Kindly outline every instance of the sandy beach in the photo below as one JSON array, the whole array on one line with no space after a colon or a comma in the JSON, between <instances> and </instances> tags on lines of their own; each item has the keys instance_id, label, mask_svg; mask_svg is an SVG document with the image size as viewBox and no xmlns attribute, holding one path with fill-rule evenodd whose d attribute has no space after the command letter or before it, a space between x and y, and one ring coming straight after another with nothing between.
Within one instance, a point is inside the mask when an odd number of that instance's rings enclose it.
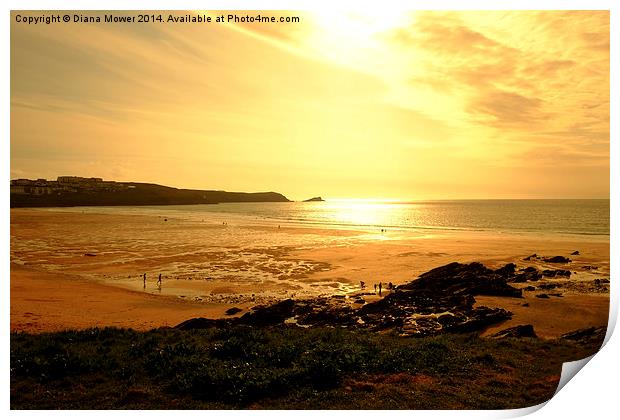
<instances>
[{"instance_id":1,"label":"sandy beach","mask_svg":"<svg viewBox=\"0 0 620 420\"><path fill-rule=\"evenodd\" d=\"M11 209L11 331L43 332L106 326L126 327L142 330L174 325L193 317L224 318L226 310L234 306L246 311L249 307L290 297L297 298L340 295L352 296L360 292L360 281L364 281L371 292L375 282L402 284L433 268L455 261L464 263L478 261L494 269L513 261L518 267L535 266L539 269L568 268L572 271L571 286L562 292L562 297L536 298L536 292L525 292L525 299L477 297L477 305L505 308L515 314L512 319L488 330L487 335L509 326L532 323L541 337L552 338L569 331L593 325L606 325L610 295L580 287L598 279L609 280L609 241L595 238L558 237L480 232L455 232L431 233L318 228L313 226L283 226L261 223L246 225L216 221L186 220L158 216L97 214L93 212ZM529 255L568 255L579 250L568 266L522 259ZM161 290L156 283L157 273L164 273ZM145 271L148 275L145 289L142 276ZM368 301L380 298L369 295Z\"/></svg>"}]
</instances>

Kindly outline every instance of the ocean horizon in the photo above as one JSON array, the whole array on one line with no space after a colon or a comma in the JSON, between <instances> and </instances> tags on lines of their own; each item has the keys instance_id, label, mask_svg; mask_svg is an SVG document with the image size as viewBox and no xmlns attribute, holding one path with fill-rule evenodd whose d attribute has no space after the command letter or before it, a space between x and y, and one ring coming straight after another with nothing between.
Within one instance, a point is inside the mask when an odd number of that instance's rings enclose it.
<instances>
[{"instance_id":1,"label":"ocean horizon","mask_svg":"<svg viewBox=\"0 0 620 420\"><path fill-rule=\"evenodd\" d=\"M223 222L234 220L238 224L259 223L294 225L314 225L323 227L395 230L446 230L485 231L503 233L535 233L610 236L610 199L479 199L400 201L361 199L333 199L320 202L250 203L230 203L186 205L138 206L106 206L54 208L48 210L74 211L113 214L126 214L163 215L182 219Z\"/></svg>"}]
</instances>

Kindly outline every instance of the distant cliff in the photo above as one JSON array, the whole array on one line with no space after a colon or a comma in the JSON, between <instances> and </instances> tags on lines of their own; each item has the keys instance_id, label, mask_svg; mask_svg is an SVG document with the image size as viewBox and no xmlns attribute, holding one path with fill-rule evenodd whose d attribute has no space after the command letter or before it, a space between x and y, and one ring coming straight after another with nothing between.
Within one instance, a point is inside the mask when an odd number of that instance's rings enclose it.
<instances>
[{"instance_id":1,"label":"distant cliff","mask_svg":"<svg viewBox=\"0 0 620 420\"><path fill-rule=\"evenodd\" d=\"M53 189L43 190L30 190L38 193L24 193L22 188L19 193L11 191L10 202L10 207L55 207L88 206L176 205L199 204L210 204L240 202L290 202L284 195L274 192L261 192L255 193L233 192L210 190L200 190L180 189L153 184L129 182L116 183L114 188L75 187L68 190L57 190Z\"/></svg>"},{"instance_id":2,"label":"distant cliff","mask_svg":"<svg viewBox=\"0 0 620 420\"><path fill-rule=\"evenodd\" d=\"M326 201L319 196L320 197L315 197L305 200L302 201L304 202L321 202Z\"/></svg>"}]
</instances>

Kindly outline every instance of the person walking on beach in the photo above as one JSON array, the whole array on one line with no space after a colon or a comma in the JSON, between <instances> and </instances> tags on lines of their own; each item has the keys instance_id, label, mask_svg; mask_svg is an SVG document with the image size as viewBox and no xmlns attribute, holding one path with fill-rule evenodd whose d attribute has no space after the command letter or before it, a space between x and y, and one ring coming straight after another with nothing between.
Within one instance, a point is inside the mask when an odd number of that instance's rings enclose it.
<instances>
[{"instance_id":1,"label":"person walking on beach","mask_svg":"<svg viewBox=\"0 0 620 420\"><path fill-rule=\"evenodd\" d=\"M143 289L146 289L146 273L144 273L143 276Z\"/></svg>"},{"instance_id":2,"label":"person walking on beach","mask_svg":"<svg viewBox=\"0 0 620 420\"><path fill-rule=\"evenodd\" d=\"M364 289L365 287L365 283L364 281L360 281L360 285L361 289Z\"/></svg>"},{"instance_id":3,"label":"person walking on beach","mask_svg":"<svg viewBox=\"0 0 620 420\"><path fill-rule=\"evenodd\" d=\"M160 272L157 283L158 287L158 290L161 291L162 280L162 276Z\"/></svg>"},{"instance_id":4,"label":"person walking on beach","mask_svg":"<svg viewBox=\"0 0 620 420\"><path fill-rule=\"evenodd\" d=\"M378 286L379 288L379 296L381 296L382 288L382 282L380 282Z\"/></svg>"},{"instance_id":5,"label":"person walking on beach","mask_svg":"<svg viewBox=\"0 0 620 420\"><path fill-rule=\"evenodd\" d=\"M377 284L374 284L374 291L376 295L377 289Z\"/></svg>"}]
</instances>

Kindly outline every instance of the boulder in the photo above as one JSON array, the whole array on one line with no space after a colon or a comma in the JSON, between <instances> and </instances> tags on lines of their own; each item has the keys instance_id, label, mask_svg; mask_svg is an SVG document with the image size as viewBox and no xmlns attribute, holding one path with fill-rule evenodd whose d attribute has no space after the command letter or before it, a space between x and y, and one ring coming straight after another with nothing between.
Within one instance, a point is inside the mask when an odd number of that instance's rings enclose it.
<instances>
[{"instance_id":1,"label":"boulder","mask_svg":"<svg viewBox=\"0 0 620 420\"><path fill-rule=\"evenodd\" d=\"M561 256L556 256L552 257L544 258L543 261L550 263L568 263L572 261L569 258Z\"/></svg>"},{"instance_id":2,"label":"boulder","mask_svg":"<svg viewBox=\"0 0 620 420\"><path fill-rule=\"evenodd\" d=\"M284 322L285 319L292 317L295 306L295 301L290 298L269 306L262 306L254 307L252 312L247 313L240 317L239 321L244 324L249 325L262 326L275 325Z\"/></svg>"},{"instance_id":3,"label":"boulder","mask_svg":"<svg viewBox=\"0 0 620 420\"><path fill-rule=\"evenodd\" d=\"M227 309L225 312L226 315L234 315L240 312L242 312L242 309L237 307L234 307Z\"/></svg>"},{"instance_id":4,"label":"boulder","mask_svg":"<svg viewBox=\"0 0 620 420\"><path fill-rule=\"evenodd\" d=\"M518 283L530 281L537 281L542 278L542 273L540 272L534 267L529 266L525 268L520 269L507 281Z\"/></svg>"},{"instance_id":5,"label":"boulder","mask_svg":"<svg viewBox=\"0 0 620 420\"><path fill-rule=\"evenodd\" d=\"M501 308L490 308L482 306L474 309L466 314L466 320L450 325L444 326L444 330L447 332L456 333L468 333L477 331L512 318L512 313Z\"/></svg>"},{"instance_id":6,"label":"boulder","mask_svg":"<svg viewBox=\"0 0 620 420\"><path fill-rule=\"evenodd\" d=\"M185 321L175 326L174 329L185 330L201 329L214 328L223 328L229 326L229 324L226 320L218 319L211 319L201 317L197 318L193 318Z\"/></svg>"},{"instance_id":7,"label":"boulder","mask_svg":"<svg viewBox=\"0 0 620 420\"><path fill-rule=\"evenodd\" d=\"M542 275L546 277L553 277L551 278L557 277L561 277L570 278L571 274L570 270L557 269L557 270L550 269L547 269L543 270Z\"/></svg>"},{"instance_id":8,"label":"boulder","mask_svg":"<svg viewBox=\"0 0 620 420\"><path fill-rule=\"evenodd\" d=\"M573 252L572 251L571 255L580 255L580 252L577 250Z\"/></svg>"},{"instance_id":9,"label":"boulder","mask_svg":"<svg viewBox=\"0 0 620 420\"><path fill-rule=\"evenodd\" d=\"M607 331L607 326L600 326L598 327L592 327L580 329L563 334L560 338L562 339L581 342L585 342L592 341L596 342L600 341L602 343Z\"/></svg>"},{"instance_id":10,"label":"boulder","mask_svg":"<svg viewBox=\"0 0 620 420\"><path fill-rule=\"evenodd\" d=\"M511 270L505 266L501 274L495 272L476 262L465 264L455 262L444 266L436 268L419 276L419 278L409 283L399 286L397 290L424 292L430 295L477 295L522 297L521 290L507 284L507 275L503 272Z\"/></svg>"},{"instance_id":11,"label":"boulder","mask_svg":"<svg viewBox=\"0 0 620 420\"><path fill-rule=\"evenodd\" d=\"M504 266L494 271L496 273L502 276L510 276L514 275L516 267L517 266L513 263L509 263Z\"/></svg>"},{"instance_id":12,"label":"boulder","mask_svg":"<svg viewBox=\"0 0 620 420\"><path fill-rule=\"evenodd\" d=\"M522 338L526 337L537 338L533 325L529 324L524 325L520 325L503 330L497 333L492 335L493 338Z\"/></svg>"}]
</instances>

